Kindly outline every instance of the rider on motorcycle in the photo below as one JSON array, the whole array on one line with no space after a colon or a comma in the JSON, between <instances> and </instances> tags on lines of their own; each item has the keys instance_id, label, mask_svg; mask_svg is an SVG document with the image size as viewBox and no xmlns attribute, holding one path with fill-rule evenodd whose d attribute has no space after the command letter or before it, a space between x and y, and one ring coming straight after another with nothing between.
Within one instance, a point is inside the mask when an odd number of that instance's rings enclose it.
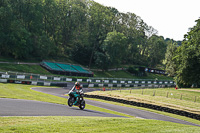
<instances>
[{"instance_id":1,"label":"rider on motorcycle","mask_svg":"<svg viewBox=\"0 0 200 133\"><path fill-rule=\"evenodd\" d=\"M76 82L72 89L69 91L73 93L76 99L76 101L72 104L74 105L78 104L77 103L80 99L80 94L83 93L82 87L81 87L79 82Z\"/></svg>"}]
</instances>

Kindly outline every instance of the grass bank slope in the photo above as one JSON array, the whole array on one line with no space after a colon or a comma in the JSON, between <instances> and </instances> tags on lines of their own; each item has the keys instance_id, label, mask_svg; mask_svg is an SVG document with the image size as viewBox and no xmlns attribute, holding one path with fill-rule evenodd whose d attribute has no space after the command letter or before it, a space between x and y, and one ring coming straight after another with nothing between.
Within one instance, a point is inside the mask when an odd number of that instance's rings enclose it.
<instances>
[{"instance_id":1,"label":"grass bank slope","mask_svg":"<svg viewBox=\"0 0 200 133\"><path fill-rule=\"evenodd\" d=\"M171 77L166 76L157 74L147 73L147 76L137 76L133 75L126 71L122 70L118 71L104 71L106 72L98 71L94 71L95 77L102 77L106 78L104 77L111 78L121 78L136 79L153 79L153 81L156 77L158 80L173 80L173 78Z\"/></svg>"},{"instance_id":2,"label":"grass bank slope","mask_svg":"<svg viewBox=\"0 0 200 133\"><path fill-rule=\"evenodd\" d=\"M4 72L9 71L18 72L31 73L38 74L53 75L45 69L38 65L34 65L20 64L2 64L1 62L0 67L0 71Z\"/></svg>"},{"instance_id":3,"label":"grass bank slope","mask_svg":"<svg viewBox=\"0 0 200 133\"><path fill-rule=\"evenodd\" d=\"M153 79L157 78L159 80L173 80L171 79L173 78L162 75L147 73L147 76L135 76L131 74L126 71L122 70L118 71L108 71L104 72L100 71L93 71L94 73L94 77L109 78L120 78L137 79ZM50 72L38 65L19 64L13 64L1 63L0 66L0 71L4 72L9 71L19 72L28 73L38 74L47 75L55 75L50 73Z\"/></svg>"}]
</instances>

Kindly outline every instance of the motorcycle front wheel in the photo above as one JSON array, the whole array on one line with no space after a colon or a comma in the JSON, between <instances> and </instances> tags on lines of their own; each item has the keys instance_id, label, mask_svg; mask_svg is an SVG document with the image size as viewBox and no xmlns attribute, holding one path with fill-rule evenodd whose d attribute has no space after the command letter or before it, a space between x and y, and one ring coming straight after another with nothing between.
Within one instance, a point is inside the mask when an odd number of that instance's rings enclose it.
<instances>
[{"instance_id":1,"label":"motorcycle front wheel","mask_svg":"<svg viewBox=\"0 0 200 133\"><path fill-rule=\"evenodd\" d=\"M82 111L85 107L85 101L83 101L85 100L81 101L81 103L79 107Z\"/></svg>"},{"instance_id":2,"label":"motorcycle front wheel","mask_svg":"<svg viewBox=\"0 0 200 133\"><path fill-rule=\"evenodd\" d=\"M72 107L73 105L73 101L71 97L68 99L68 106Z\"/></svg>"}]
</instances>

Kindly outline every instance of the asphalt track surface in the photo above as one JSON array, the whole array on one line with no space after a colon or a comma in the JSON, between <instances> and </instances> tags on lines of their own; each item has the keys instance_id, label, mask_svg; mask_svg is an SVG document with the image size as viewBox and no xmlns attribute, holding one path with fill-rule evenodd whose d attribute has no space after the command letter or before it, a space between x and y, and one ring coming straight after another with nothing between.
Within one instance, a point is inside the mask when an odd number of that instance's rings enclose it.
<instances>
[{"instance_id":1,"label":"asphalt track surface","mask_svg":"<svg viewBox=\"0 0 200 133\"><path fill-rule=\"evenodd\" d=\"M76 107L69 107L69 106L52 103L43 102L39 101L28 100L16 99L0 98L0 116L86 116L105 117L122 117L124 116L120 116L103 112L95 111L86 109L82 110ZM59 96L67 98L67 97L62 95L66 93L66 89L60 88L34 88L34 89L45 93L49 93L53 95Z\"/></svg>"},{"instance_id":2,"label":"asphalt track surface","mask_svg":"<svg viewBox=\"0 0 200 133\"><path fill-rule=\"evenodd\" d=\"M102 112L95 111L84 109L86 110L81 110L78 108L73 107L71 108L65 105L56 104L37 101L24 100L18 99L12 99L0 98L0 116L90 116L109 117L121 117L119 116Z\"/></svg>"},{"instance_id":3,"label":"asphalt track surface","mask_svg":"<svg viewBox=\"0 0 200 133\"><path fill-rule=\"evenodd\" d=\"M107 113L90 110L87 109L81 110L79 108L73 107L69 107L65 105L35 101L24 100L12 99L0 98L0 116L90 116L111 117L121 117L116 115ZM87 104L107 109L119 112L140 118L145 119L152 119L166 121L183 124L188 125L199 126L200 128L200 125L195 124L185 121L177 119L163 115L147 111L121 106L106 103L85 99L86 103L86 107L88 105ZM67 99L68 97L63 95L67 93L68 93L72 85L68 85L68 87L66 88L31 88L34 90L53 95L65 98ZM84 87L84 92L86 92L95 90L96 89L87 88L86 90Z\"/></svg>"}]
</instances>

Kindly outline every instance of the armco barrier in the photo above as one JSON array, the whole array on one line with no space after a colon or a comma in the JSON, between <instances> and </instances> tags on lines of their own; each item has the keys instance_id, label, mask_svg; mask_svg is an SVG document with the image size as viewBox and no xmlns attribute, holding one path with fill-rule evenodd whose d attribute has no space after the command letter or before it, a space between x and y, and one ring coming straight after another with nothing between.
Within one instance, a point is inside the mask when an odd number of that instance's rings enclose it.
<instances>
[{"instance_id":1,"label":"armco barrier","mask_svg":"<svg viewBox=\"0 0 200 133\"><path fill-rule=\"evenodd\" d=\"M166 107L164 107L156 105L144 103L132 101L130 101L122 99L115 98L104 96L95 95L91 95L85 94L85 97L92 98L101 99L110 101L117 102L130 105L141 107L157 110L166 112L175 114L191 118L198 120L200 120L200 115L198 114L196 114L180 110L170 108Z\"/></svg>"},{"instance_id":2,"label":"armco barrier","mask_svg":"<svg viewBox=\"0 0 200 133\"><path fill-rule=\"evenodd\" d=\"M20 79L10 79L2 78L4 79L0 79L0 84L1 82L4 83L18 83L35 85L42 86L52 86L67 87L67 82L60 82L43 80L39 81L34 80ZM153 88L164 87L162 88L167 87L174 87L174 84L163 85L162 83L161 85L155 84L150 85L148 84L108 84L96 83L94 84L90 83L91 84L87 83L88 84L83 84L83 88L86 88L91 87L89 88L96 87L141 87L150 88L155 87ZM44 76L40 76L41 78L45 79L48 78ZM23 77L25 76L20 76ZM75 81L76 83L76 80Z\"/></svg>"},{"instance_id":3,"label":"armco barrier","mask_svg":"<svg viewBox=\"0 0 200 133\"><path fill-rule=\"evenodd\" d=\"M34 81L17 79L18 80L10 79L0 79L0 83L11 83L24 84L28 84L42 86L52 86L67 87L67 82L55 82L39 81ZM88 88L99 87L142 87L149 88L156 87L154 88L159 87L174 87L174 85L151 85L151 87L147 84L142 84L144 85L138 84L104 84L98 83L100 84L83 84L83 88L87 88L90 87Z\"/></svg>"},{"instance_id":4,"label":"armco barrier","mask_svg":"<svg viewBox=\"0 0 200 133\"><path fill-rule=\"evenodd\" d=\"M163 85L170 87L175 85L176 84L172 81L159 80L147 79L124 79L118 78L113 79L105 78L82 78L84 79L78 78L66 77L60 76L62 77L56 76L51 76L35 74L23 73L15 72L10 72L6 73L0 73L0 78L4 79L21 80L37 81L52 82L83 82L93 84L103 84L103 86L108 87L133 87L133 84L135 88L136 87L140 85L142 86L140 87L147 87L148 84L148 87L156 85L160 86Z\"/></svg>"},{"instance_id":5,"label":"armco barrier","mask_svg":"<svg viewBox=\"0 0 200 133\"><path fill-rule=\"evenodd\" d=\"M159 87L161 88L168 87L175 87L175 85L171 84L173 85L159 85L153 84L155 85L141 84L104 84L98 83L100 84L83 84L83 87L86 88L91 87L89 88L94 87L137 87L150 88L154 88L152 87L156 88L160 88Z\"/></svg>"}]
</instances>

